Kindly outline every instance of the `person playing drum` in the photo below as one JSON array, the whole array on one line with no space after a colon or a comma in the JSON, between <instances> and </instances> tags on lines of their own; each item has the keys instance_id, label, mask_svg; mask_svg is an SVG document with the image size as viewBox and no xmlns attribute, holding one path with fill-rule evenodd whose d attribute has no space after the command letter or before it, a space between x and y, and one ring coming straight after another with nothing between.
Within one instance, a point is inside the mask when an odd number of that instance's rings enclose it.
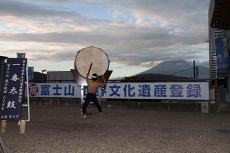
<instances>
[{"instance_id":1,"label":"person playing drum","mask_svg":"<svg viewBox=\"0 0 230 153\"><path fill-rule=\"evenodd\" d=\"M89 76L92 65L92 62L90 66L90 67L86 76L86 80L88 87L88 92L86 96L85 101L83 104L82 109L82 118L86 118L86 110L89 103L90 102L94 102L94 103L96 106L98 110L100 115L102 115L102 110L101 106L98 102L97 98L96 93L98 87L104 87L106 85L106 81L104 75L102 75L103 83L102 83L98 81L98 77L96 73L93 73L92 76L92 80L89 79Z\"/></svg>"}]
</instances>

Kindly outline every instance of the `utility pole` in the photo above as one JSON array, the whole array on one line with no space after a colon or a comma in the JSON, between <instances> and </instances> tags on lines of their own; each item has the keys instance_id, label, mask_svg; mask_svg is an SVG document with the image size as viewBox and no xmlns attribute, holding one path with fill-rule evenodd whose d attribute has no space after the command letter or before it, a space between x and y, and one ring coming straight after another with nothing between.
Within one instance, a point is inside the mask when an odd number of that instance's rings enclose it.
<instances>
[{"instance_id":1,"label":"utility pole","mask_svg":"<svg viewBox=\"0 0 230 153\"><path fill-rule=\"evenodd\" d=\"M196 67L195 60L193 60L193 79L196 79Z\"/></svg>"},{"instance_id":2,"label":"utility pole","mask_svg":"<svg viewBox=\"0 0 230 153\"><path fill-rule=\"evenodd\" d=\"M42 83L46 82L45 81L44 76L44 72L48 71L46 70L42 70Z\"/></svg>"}]
</instances>

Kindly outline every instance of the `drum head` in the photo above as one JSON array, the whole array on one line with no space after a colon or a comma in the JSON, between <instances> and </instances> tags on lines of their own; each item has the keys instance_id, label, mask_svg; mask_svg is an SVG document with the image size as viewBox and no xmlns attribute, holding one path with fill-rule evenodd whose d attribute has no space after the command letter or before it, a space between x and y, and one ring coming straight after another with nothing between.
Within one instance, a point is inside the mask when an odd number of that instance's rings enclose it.
<instances>
[{"instance_id":1,"label":"drum head","mask_svg":"<svg viewBox=\"0 0 230 153\"><path fill-rule=\"evenodd\" d=\"M86 76L90 67L91 63L92 65L90 71L89 78L91 79L93 73L95 73L99 76L102 75L108 70L109 66L109 60L107 55L102 49L91 46L82 49L79 51L78 52L76 56L74 66L75 64L75 69L82 77L86 78Z\"/></svg>"}]
</instances>

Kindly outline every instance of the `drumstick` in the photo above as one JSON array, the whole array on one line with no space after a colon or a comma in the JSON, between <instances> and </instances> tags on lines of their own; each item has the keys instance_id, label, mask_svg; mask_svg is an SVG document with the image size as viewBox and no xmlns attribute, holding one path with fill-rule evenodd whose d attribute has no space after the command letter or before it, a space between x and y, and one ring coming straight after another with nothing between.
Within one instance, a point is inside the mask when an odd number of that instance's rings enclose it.
<instances>
[{"instance_id":1,"label":"drumstick","mask_svg":"<svg viewBox=\"0 0 230 153\"><path fill-rule=\"evenodd\" d=\"M88 71L88 75L90 73L92 66L93 63L91 63Z\"/></svg>"},{"instance_id":2,"label":"drumstick","mask_svg":"<svg viewBox=\"0 0 230 153\"><path fill-rule=\"evenodd\" d=\"M87 74L86 75L87 80L88 79L90 71L91 71L91 68L93 63L91 63Z\"/></svg>"}]
</instances>

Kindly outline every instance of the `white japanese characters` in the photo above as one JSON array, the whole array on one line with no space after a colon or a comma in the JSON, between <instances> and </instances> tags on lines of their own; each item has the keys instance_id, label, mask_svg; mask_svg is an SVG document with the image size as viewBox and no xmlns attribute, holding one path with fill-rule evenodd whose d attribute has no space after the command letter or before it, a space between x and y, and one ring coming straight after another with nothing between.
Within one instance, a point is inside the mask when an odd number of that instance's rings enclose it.
<instances>
[{"instance_id":1,"label":"white japanese characters","mask_svg":"<svg viewBox=\"0 0 230 153\"><path fill-rule=\"evenodd\" d=\"M3 90L2 104L1 107L1 119L13 120L15 121L19 120L19 118L21 114L21 110L23 95L24 90L25 86L25 75L26 63L26 59L8 58L7 60L6 67L5 78Z\"/></svg>"}]
</instances>

